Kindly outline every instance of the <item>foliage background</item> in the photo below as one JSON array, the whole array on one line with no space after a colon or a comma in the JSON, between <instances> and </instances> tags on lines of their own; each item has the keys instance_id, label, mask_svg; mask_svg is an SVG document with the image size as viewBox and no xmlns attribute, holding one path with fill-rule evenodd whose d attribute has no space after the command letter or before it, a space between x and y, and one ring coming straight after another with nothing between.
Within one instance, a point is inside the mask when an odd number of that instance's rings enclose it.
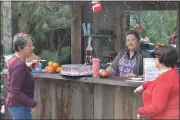
<instances>
[{"instance_id":1,"label":"foliage background","mask_svg":"<svg viewBox=\"0 0 180 120\"><path fill-rule=\"evenodd\" d=\"M146 30L142 31L142 33L140 33L143 38L146 37L146 32L147 32L151 41L151 42L156 43L167 43L169 38L176 30L177 20L177 12L175 11L136 11L135 13L134 11L130 18L131 27L136 26L141 23Z\"/></svg>"},{"instance_id":2,"label":"foliage background","mask_svg":"<svg viewBox=\"0 0 180 120\"><path fill-rule=\"evenodd\" d=\"M59 62L61 64L70 63L70 58L71 54L70 49L71 28L70 27L72 18L71 17L71 7L67 5L63 5L59 2L39 2L18 2L18 7L19 23L18 25L19 31L24 31L31 34L35 40L35 54L40 55L41 58L49 61L51 60ZM134 27L141 23L145 27L147 31L141 32L140 35L142 38L146 37L146 32L147 32L150 39L152 43L166 43L170 36L175 32L176 28L176 23L177 15L176 11L133 11L130 15L130 27Z\"/></svg>"},{"instance_id":3,"label":"foliage background","mask_svg":"<svg viewBox=\"0 0 180 120\"><path fill-rule=\"evenodd\" d=\"M60 4L60 2L39 2L35 1L37 2L20 2L19 1L18 6L19 24L18 25L19 31L24 31L28 33L34 38L35 42L35 54L40 55L41 59L45 59L48 61L52 60L61 63L59 64L70 63L70 34L71 28L70 30L71 20L71 11L70 6Z\"/></svg>"}]
</instances>

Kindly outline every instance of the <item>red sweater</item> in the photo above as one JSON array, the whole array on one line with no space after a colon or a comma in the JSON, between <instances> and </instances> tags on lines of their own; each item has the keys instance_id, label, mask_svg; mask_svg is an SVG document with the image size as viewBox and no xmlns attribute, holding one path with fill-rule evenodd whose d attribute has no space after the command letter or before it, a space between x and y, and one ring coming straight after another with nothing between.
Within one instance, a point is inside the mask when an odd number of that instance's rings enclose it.
<instances>
[{"instance_id":1,"label":"red sweater","mask_svg":"<svg viewBox=\"0 0 180 120\"><path fill-rule=\"evenodd\" d=\"M149 119L179 119L179 75L178 71L174 68L170 70L166 72L165 72L158 76L156 80L147 82L142 85L144 90L142 96L144 107L139 108L138 110L138 114L143 115L149 117Z\"/></svg>"},{"instance_id":2,"label":"red sweater","mask_svg":"<svg viewBox=\"0 0 180 120\"><path fill-rule=\"evenodd\" d=\"M19 58L15 56L11 56L13 57L8 61L8 79L7 94L6 103L8 107L11 106L15 106L26 105L33 108L38 104L33 100L34 94L34 86L35 82L32 75L27 66L25 62L24 62Z\"/></svg>"}]
</instances>

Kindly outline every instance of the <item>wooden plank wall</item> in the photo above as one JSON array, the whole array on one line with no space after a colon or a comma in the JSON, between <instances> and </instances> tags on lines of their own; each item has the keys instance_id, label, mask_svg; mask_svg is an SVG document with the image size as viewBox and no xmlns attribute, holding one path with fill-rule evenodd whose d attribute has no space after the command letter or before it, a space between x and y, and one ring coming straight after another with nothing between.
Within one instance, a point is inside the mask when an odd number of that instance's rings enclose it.
<instances>
[{"instance_id":1,"label":"wooden plank wall","mask_svg":"<svg viewBox=\"0 0 180 120\"><path fill-rule=\"evenodd\" d=\"M106 29L113 30L116 35L116 30L115 17L116 19L115 12L115 6L114 8L112 4L108 5L101 5L103 6L102 8L102 12L98 13L94 13L93 11L92 15L93 19L93 23L91 24L93 24L92 29L93 29L93 33L97 33L99 29L100 30ZM114 39L109 40L109 38L103 37L95 37L92 44L94 49L96 53L97 58L98 57L102 57L103 51L112 50L114 50Z\"/></svg>"},{"instance_id":2,"label":"wooden plank wall","mask_svg":"<svg viewBox=\"0 0 180 120\"><path fill-rule=\"evenodd\" d=\"M34 120L35 119L90 119L136 119L136 114L138 109L142 104L141 99L141 95L134 95L133 90L136 88L128 87L121 87L109 85L95 84L84 83L75 81L64 81L49 79L42 79L38 78L37 80L36 78L35 95L35 99L38 103L40 107L40 114L38 115L33 115Z\"/></svg>"},{"instance_id":3,"label":"wooden plank wall","mask_svg":"<svg viewBox=\"0 0 180 120\"><path fill-rule=\"evenodd\" d=\"M123 32L123 23L124 19L123 14L123 10L121 10L120 5L118 5L111 3L113 4L102 4L102 12L98 13L94 13L92 10L92 5L90 4L85 4L84 7L84 22L87 23L91 23L92 25L92 33L94 34L98 32L98 30L107 29L113 30L115 35L116 35L116 38L108 39L110 38L102 37L93 37L92 46L95 51L95 57L102 57L103 51L115 51L120 52L118 51L122 48ZM83 37L84 43L84 52L87 46L88 37Z\"/></svg>"},{"instance_id":4,"label":"wooden plank wall","mask_svg":"<svg viewBox=\"0 0 180 120\"><path fill-rule=\"evenodd\" d=\"M116 13L116 17L115 21L116 25L116 36L115 47L115 51L118 52L123 49L123 40L124 30L124 26L123 22L125 18L124 16L124 12L121 6L120 5L116 5L116 11L115 9Z\"/></svg>"}]
</instances>

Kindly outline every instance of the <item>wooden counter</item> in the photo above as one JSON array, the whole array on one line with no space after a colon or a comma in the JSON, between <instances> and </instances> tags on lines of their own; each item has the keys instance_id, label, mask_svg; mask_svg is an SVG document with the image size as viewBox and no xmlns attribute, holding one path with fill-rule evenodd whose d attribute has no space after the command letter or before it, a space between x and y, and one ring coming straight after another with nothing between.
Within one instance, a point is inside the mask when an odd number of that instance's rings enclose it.
<instances>
[{"instance_id":1,"label":"wooden counter","mask_svg":"<svg viewBox=\"0 0 180 120\"><path fill-rule=\"evenodd\" d=\"M93 83L102 84L111 85L122 86L137 87L143 83L141 82L136 82L136 83L124 81L128 78L119 77L117 76L118 77L105 78L101 78L85 77L69 77L63 76L59 74L55 73L33 73L34 78L52 79L57 80L75 81L78 81L88 83Z\"/></svg>"},{"instance_id":2,"label":"wooden counter","mask_svg":"<svg viewBox=\"0 0 180 120\"><path fill-rule=\"evenodd\" d=\"M142 83L130 83L126 82L120 78L106 78L106 79L87 77L76 78L68 77L64 77L59 74L37 73L33 73L36 82L35 89L35 99L38 103L40 107L40 115L33 115L33 118L40 119L136 119L136 114L138 109L142 104L141 95L134 95L133 90Z\"/></svg>"}]
</instances>

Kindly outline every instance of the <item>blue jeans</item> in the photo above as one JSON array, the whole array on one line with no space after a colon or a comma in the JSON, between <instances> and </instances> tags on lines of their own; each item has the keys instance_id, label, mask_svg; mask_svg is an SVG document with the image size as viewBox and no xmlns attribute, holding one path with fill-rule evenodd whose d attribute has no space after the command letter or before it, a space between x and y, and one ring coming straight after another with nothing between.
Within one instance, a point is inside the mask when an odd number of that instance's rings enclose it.
<instances>
[{"instance_id":1,"label":"blue jeans","mask_svg":"<svg viewBox=\"0 0 180 120\"><path fill-rule=\"evenodd\" d=\"M13 107L8 107L10 113L13 119L13 120L17 120L22 119L27 120L32 119L31 111L30 107L26 106L11 106Z\"/></svg>"}]
</instances>

